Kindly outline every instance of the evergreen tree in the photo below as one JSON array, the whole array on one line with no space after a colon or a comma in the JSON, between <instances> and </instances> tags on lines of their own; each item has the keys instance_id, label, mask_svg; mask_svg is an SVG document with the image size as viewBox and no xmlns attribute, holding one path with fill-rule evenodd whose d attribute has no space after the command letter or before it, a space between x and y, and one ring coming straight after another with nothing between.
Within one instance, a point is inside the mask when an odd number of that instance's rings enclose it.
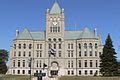
<instances>
[{"instance_id":1,"label":"evergreen tree","mask_svg":"<svg viewBox=\"0 0 120 80\"><path fill-rule=\"evenodd\" d=\"M5 74L7 71L7 67L6 63L8 60L8 54L7 50L2 49L1 51L0 49L0 74Z\"/></svg>"},{"instance_id":2,"label":"evergreen tree","mask_svg":"<svg viewBox=\"0 0 120 80\"><path fill-rule=\"evenodd\" d=\"M118 57L114 56L118 53L116 53L114 48L113 47L112 41L110 35L108 34L105 44L103 50L103 54L99 57L101 58L100 71L103 77L104 76L116 76L118 71L118 64L116 58Z\"/></svg>"}]
</instances>

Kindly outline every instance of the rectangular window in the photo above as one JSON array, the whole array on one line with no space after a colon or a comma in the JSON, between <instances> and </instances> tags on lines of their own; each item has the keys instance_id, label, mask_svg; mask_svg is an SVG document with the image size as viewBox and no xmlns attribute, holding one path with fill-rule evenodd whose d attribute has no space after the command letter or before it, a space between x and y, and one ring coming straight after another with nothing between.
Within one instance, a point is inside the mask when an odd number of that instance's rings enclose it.
<instances>
[{"instance_id":1,"label":"rectangular window","mask_svg":"<svg viewBox=\"0 0 120 80\"><path fill-rule=\"evenodd\" d=\"M92 67L93 63L92 65L92 60L90 60L90 67Z\"/></svg>"},{"instance_id":2,"label":"rectangular window","mask_svg":"<svg viewBox=\"0 0 120 80\"><path fill-rule=\"evenodd\" d=\"M20 74L20 70L18 70L18 74Z\"/></svg>"},{"instance_id":3,"label":"rectangular window","mask_svg":"<svg viewBox=\"0 0 120 80\"><path fill-rule=\"evenodd\" d=\"M73 69L73 61L71 61L71 66Z\"/></svg>"},{"instance_id":4,"label":"rectangular window","mask_svg":"<svg viewBox=\"0 0 120 80\"><path fill-rule=\"evenodd\" d=\"M40 57L42 57L42 51L40 51Z\"/></svg>"},{"instance_id":5,"label":"rectangular window","mask_svg":"<svg viewBox=\"0 0 120 80\"><path fill-rule=\"evenodd\" d=\"M36 67L38 67L38 59L37 62Z\"/></svg>"},{"instance_id":6,"label":"rectangular window","mask_svg":"<svg viewBox=\"0 0 120 80\"><path fill-rule=\"evenodd\" d=\"M70 51L68 51L68 57L70 57Z\"/></svg>"},{"instance_id":7,"label":"rectangular window","mask_svg":"<svg viewBox=\"0 0 120 80\"><path fill-rule=\"evenodd\" d=\"M18 54L18 56L21 56L21 51L19 51Z\"/></svg>"},{"instance_id":8,"label":"rectangular window","mask_svg":"<svg viewBox=\"0 0 120 80\"><path fill-rule=\"evenodd\" d=\"M39 49L39 44L37 44L37 49Z\"/></svg>"},{"instance_id":9,"label":"rectangular window","mask_svg":"<svg viewBox=\"0 0 120 80\"><path fill-rule=\"evenodd\" d=\"M24 71L23 69L22 74L25 74L25 70Z\"/></svg>"},{"instance_id":10,"label":"rectangular window","mask_svg":"<svg viewBox=\"0 0 120 80\"><path fill-rule=\"evenodd\" d=\"M87 56L87 51L84 51L84 56Z\"/></svg>"},{"instance_id":11,"label":"rectangular window","mask_svg":"<svg viewBox=\"0 0 120 80\"><path fill-rule=\"evenodd\" d=\"M58 32L60 32L60 27L58 27Z\"/></svg>"},{"instance_id":12,"label":"rectangular window","mask_svg":"<svg viewBox=\"0 0 120 80\"><path fill-rule=\"evenodd\" d=\"M68 69L68 75L70 75L70 71Z\"/></svg>"},{"instance_id":13,"label":"rectangular window","mask_svg":"<svg viewBox=\"0 0 120 80\"><path fill-rule=\"evenodd\" d=\"M15 70L13 70L13 74L15 74Z\"/></svg>"},{"instance_id":14,"label":"rectangular window","mask_svg":"<svg viewBox=\"0 0 120 80\"><path fill-rule=\"evenodd\" d=\"M32 47L32 44L29 44L29 49L33 48Z\"/></svg>"},{"instance_id":15,"label":"rectangular window","mask_svg":"<svg viewBox=\"0 0 120 80\"><path fill-rule=\"evenodd\" d=\"M94 74L93 73L92 69L91 71L90 69L90 75Z\"/></svg>"},{"instance_id":16,"label":"rectangular window","mask_svg":"<svg viewBox=\"0 0 120 80\"><path fill-rule=\"evenodd\" d=\"M56 44L54 44L54 49L56 49Z\"/></svg>"},{"instance_id":17,"label":"rectangular window","mask_svg":"<svg viewBox=\"0 0 120 80\"><path fill-rule=\"evenodd\" d=\"M81 70L79 70L79 75L81 75Z\"/></svg>"},{"instance_id":18,"label":"rectangular window","mask_svg":"<svg viewBox=\"0 0 120 80\"><path fill-rule=\"evenodd\" d=\"M73 57L73 51L71 51L71 57Z\"/></svg>"},{"instance_id":19,"label":"rectangular window","mask_svg":"<svg viewBox=\"0 0 120 80\"><path fill-rule=\"evenodd\" d=\"M52 45L50 44L48 44L48 49L51 49Z\"/></svg>"},{"instance_id":20,"label":"rectangular window","mask_svg":"<svg viewBox=\"0 0 120 80\"><path fill-rule=\"evenodd\" d=\"M29 52L29 57L31 57L31 52Z\"/></svg>"},{"instance_id":21,"label":"rectangular window","mask_svg":"<svg viewBox=\"0 0 120 80\"><path fill-rule=\"evenodd\" d=\"M79 67L81 67L81 60L79 60Z\"/></svg>"},{"instance_id":22,"label":"rectangular window","mask_svg":"<svg viewBox=\"0 0 120 80\"><path fill-rule=\"evenodd\" d=\"M97 56L97 51L95 51L95 56Z\"/></svg>"},{"instance_id":23,"label":"rectangular window","mask_svg":"<svg viewBox=\"0 0 120 80\"><path fill-rule=\"evenodd\" d=\"M40 63L39 66L42 67L42 64L40 59Z\"/></svg>"},{"instance_id":24,"label":"rectangular window","mask_svg":"<svg viewBox=\"0 0 120 80\"><path fill-rule=\"evenodd\" d=\"M96 67L98 67L98 61L96 59Z\"/></svg>"},{"instance_id":25,"label":"rectangular window","mask_svg":"<svg viewBox=\"0 0 120 80\"><path fill-rule=\"evenodd\" d=\"M16 44L14 44L14 49L16 49Z\"/></svg>"},{"instance_id":26,"label":"rectangular window","mask_svg":"<svg viewBox=\"0 0 120 80\"><path fill-rule=\"evenodd\" d=\"M71 74L74 75L74 71L72 70Z\"/></svg>"},{"instance_id":27,"label":"rectangular window","mask_svg":"<svg viewBox=\"0 0 120 80\"><path fill-rule=\"evenodd\" d=\"M15 60L13 60L13 67L15 67Z\"/></svg>"},{"instance_id":28,"label":"rectangular window","mask_svg":"<svg viewBox=\"0 0 120 80\"><path fill-rule=\"evenodd\" d=\"M68 61L68 68L70 68L70 61Z\"/></svg>"},{"instance_id":29,"label":"rectangular window","mask_svg":"<svg viewBox=\"0 0 120 80\"><path fill-rule=\"evenodd\" d=\"M79 57L81 57L81 51L79 51Z\"/></svg>"},{"instance_id":30,"label":"rectangular window","mask_svg":"<svg viewBox=\"0 0 120 80\"><path fill-rule=\"evenodd\" d=\"M85 75L87 75L87 70L85 70Z\"/></svg>"},{"instance_id":31,"label":"rectangular window","mask_svg":"<svg viewBox=\"0 0 120 80\"><path fill-rule=\"evenodd\" d=\"M87 60L84 61L84 66L87 67Z\"/></svg>"},{"instance_id":32,"label":"rectangular window","mask_svg":"<svg viewBox=\"0 0 120 80\"><path fill-rule=\"evenodd\" d=\"M92 56L92 51L90 51L90 56Z\"/></svg>"},{"instance_id":33,"label":"rectangular window","mask_svg":"<svg viewBox=\"0 0 120 80\"><path fill-rule=\"evenodd\" d=\"M39 57L39 51L37 51L37 57Z\"/></svg>"},{"instance_id":34,"label":"rectangular window","mask_svg":"<svg viewBox=\"0 0 120 80\"><path fill-rule=\"evenodd\" d=\"M52 32L52 27L50 27L50 32Z\"/></svg>"},{"instance_id":35,"label":"rectangular window","mask_svg":"<svg viewBox=\"0 0 120 80\"><path fill-rule=\"evenodd\" d=\"M40 49L42 49L42 44L40 44Z\"/></svg>"},{"instance_id":36,"label":"rectangular window","mask_svg":"<svg viewBox=\"0 0 120 80\"><path fill-rule=\"evenodd\" d=\"M59 56L60 58L61 56L61 51L58 52Z\"/></svg>"},{"instance_id":37,"label":"rectangular window","mask_svg":"<svg viewBox=\"0 0 120 80\"><path fill-rule=\"evenodd\" d=\"M28 74L32 73L31 72L31 70L28 70Z\"/></svg>"},{"instance_id":38,"label":"rectangular window","mask_svg":"<svg viewBox=\"0 0 120 80\"><path fill-rule=\"evenodd\" d=\"M23 55L25 58L25 51L23 51Z\"/></svg>"},{"instance_id":39,"label":"rectangular window","mask_svg":"<svg viewBox=\"0 0 120 80\"><path fill-rule=\"evenodd\" d=\"M16 57L16 51L14 51L14 57Z\"/></svg>"},{"instance_id":40,"label":"rectangular window","mask_svg":"<svg viewBox=\"0 0 120 80\"><path fill-rule=\"evenodd\" d=\"M18 48L21 49L21 44L19 44Z\"/></svg>"},{"instance_id":41,"label":"rectangular window","mask_svg":"<svg viewBox=\"0 0 120 80\"><path fill-rule=\"evenodd\" d=\"M20 67L20 60L18 60L18 67Z\"/></svg>"},{"instance_id":42,"label":"rectangular window","mask_svg":"<svg viewBox=\"0 0 120 80\"><path fill-rule=\"evenodd\" d=\"M61 49L61 44L59 44L59 49Z\"/></svg>"},{"instance_id":43,"label":"rectangular window","mask_svg":"<svg viewBox=\"0 0 120 80\"><path fill-rule=\"evenodd\" d=\"M73 49L73 44L71 44L71 49Z\"/></svg>"},{"instance_id":44,"label":"rectangular window","mask_svg":"<svg viewBox=\"0 0 120 80\"><path fill-rule=\"evenodd\" d=\"M25 67L25 60L23 60L23 67Z\"/></svg>"},{"instance_id":45,"label":"rectangular window","mask_svg":"<svg viewBox=\"0 0 120 80\"><path fill-rule=\"evenodd\" d=\"M70 44L68 44L68 49L70 49Z\"/></svg>"}]
</instances>

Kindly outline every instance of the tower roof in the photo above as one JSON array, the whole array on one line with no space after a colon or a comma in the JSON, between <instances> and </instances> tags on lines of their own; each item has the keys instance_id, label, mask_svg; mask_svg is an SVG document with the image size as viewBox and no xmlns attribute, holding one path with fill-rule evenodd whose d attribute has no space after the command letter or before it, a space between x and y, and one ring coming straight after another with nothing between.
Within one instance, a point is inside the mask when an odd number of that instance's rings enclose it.
<instances>
[{"instance_id":1,"label":"tower roof","mask_svg":"<svg viewBox=\"0 0 120 80\"><path fill-rule=\"evenodd\" d=\"M27 39L31 40L32 38L32 37L28 29L26 27L23 32L18 35L17 39Z\"/></svg>"},{"instance_id":2,"label":"tower roof","mask_svg":"<svg viewBox=\"0 0 120 80\"><path fill-rule=\"evenodd\" d=\"M61 9L57 1L55 1L50 11L50 14L57 14L61 13Z\"/></svg>"}]
</instances>

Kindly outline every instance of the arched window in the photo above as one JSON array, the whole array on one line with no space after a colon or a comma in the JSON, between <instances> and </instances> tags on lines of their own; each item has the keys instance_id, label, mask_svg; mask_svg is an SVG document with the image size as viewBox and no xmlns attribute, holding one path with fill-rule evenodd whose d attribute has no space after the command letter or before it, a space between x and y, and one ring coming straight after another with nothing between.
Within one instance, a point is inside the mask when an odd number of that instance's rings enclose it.
<instances>
[{"instance_id":1,"label":"arched window","mask_svg":"<svg viewBox=\"0 0 120 80\"><path fill-rule=\"evenodd\" d=\"M89 48L92 49L92 43L89 43Z\"/></svg>"},{"instance_id":2,"label":"arched window","mask_svg":"<svg viewBox=\"0 0 120 80\"><path fill-rule=\"evenodd\" d=\"M47 40L51 42L51 38L50 38Z\"/></svg>"},{"instance_id":3,"label":"arched window","mask_svg":"<svg viewBox=\"0 0 120 80\"><path fill-rule=\"evenodd\" d=\"M56 42L56 39L55 38L52 40Z\"/></svg>"},{"instance_id":4,"label":"arched window","mask_svg":"<svg viewBox=\"0 0 120 80\"><path fill-rule=\"evenodd\" d=\"M87 43L84 43L84 48L87 49Z\"/></svg>"},{"instance_id":5,"label":"arched window","mask_svg":"<svg viewBox=\"0 0 120 80\"><path fill-rule=\"evenodd\" d=\"M62 41L61 37L60 39L59 37L58 41Z\"/></svg>"}]
</instances>

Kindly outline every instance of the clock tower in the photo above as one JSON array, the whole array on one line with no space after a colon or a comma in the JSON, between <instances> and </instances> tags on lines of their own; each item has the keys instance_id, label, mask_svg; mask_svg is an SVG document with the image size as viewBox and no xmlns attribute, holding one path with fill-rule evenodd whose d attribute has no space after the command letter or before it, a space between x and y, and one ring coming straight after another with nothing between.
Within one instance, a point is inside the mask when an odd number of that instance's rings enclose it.
<instances>
[{"instance_id":1,"label":"clock tower","mask_svg":"<svg viewBox=\"0 0 120 80\"><path fill-rule=\"evenodd\" d=\"M64 39L64 9L61 9L58 3L57 4L57 0L53 5L51 9L47 9L46 16L46 40L48 40L50 38L59 38Z\"/></svg>"}]
</instances>

